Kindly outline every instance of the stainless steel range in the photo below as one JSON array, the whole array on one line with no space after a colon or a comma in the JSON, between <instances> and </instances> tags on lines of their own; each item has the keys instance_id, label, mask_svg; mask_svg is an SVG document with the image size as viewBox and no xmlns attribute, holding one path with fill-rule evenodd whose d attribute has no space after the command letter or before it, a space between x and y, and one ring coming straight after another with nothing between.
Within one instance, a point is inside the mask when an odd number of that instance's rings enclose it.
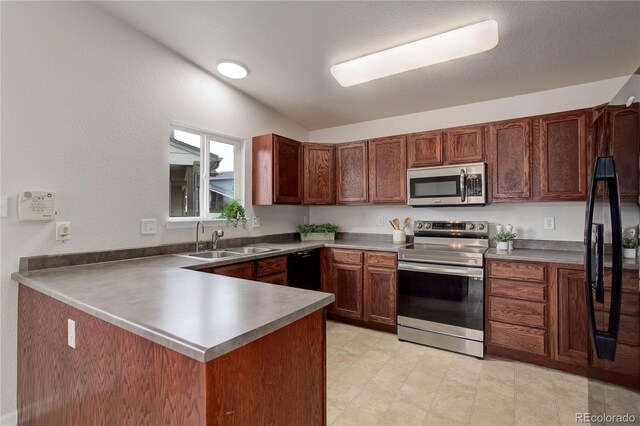
<instances>
[{"instance_id":1,"label":"stainless steel range","mask_svg":"<svg viewBox=\"0 0 640 426\"><path fill-rule=\"evenodd\" d=\"M398 339L409 341L475 356L480 358L484 357L484 309L483 258L489 243L488 222L466 221L414 221L414 245L399 250L398 311Z\"/></svg>"}]
</instances>

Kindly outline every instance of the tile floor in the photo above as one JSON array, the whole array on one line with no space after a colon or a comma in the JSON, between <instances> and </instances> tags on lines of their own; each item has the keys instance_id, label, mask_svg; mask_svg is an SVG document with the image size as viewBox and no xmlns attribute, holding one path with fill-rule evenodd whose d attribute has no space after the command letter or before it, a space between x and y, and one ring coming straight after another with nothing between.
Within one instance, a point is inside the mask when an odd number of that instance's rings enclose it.
<instances>
[{"instance_id":1,"label":"tile floor","mask_svg":"<svg viewBox=\"0 0 640 426\"><path fill-rule=\"evenodd\" d=\"M528 364L490 357L483 360L409 343L398 341L395 335L334 322L327 322L327 424L334 425L550 425L576 424L575 413L582 412L615 414L628 413L636 417L635 424L640 424L640 393L635 391Z\"/></svg>"}]
</instances>

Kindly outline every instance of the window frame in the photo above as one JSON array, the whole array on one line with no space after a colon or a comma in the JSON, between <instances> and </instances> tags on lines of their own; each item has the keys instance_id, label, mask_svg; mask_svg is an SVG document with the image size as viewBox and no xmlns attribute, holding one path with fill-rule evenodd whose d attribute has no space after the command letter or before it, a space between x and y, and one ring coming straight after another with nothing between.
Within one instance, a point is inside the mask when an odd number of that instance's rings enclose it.
<instances>
[{"instance_id":1,"label":"window frame","mask_svg":"<svg viewBox=\"0 0 640 426\"><path fill-rule=\"evenodd\" d=\"M200 188L209 188L210 156L210 142L216 142L225 143L234 146L234 198L239 200L245 206L244 193L244 141L240 139L196 128L196 127L180 125L171 123L169 131L169 138L173 137L174 130L200 135ZM219 218L219 213L212 213L209 211L211 198L209 190L200 190L199 197L200 212L199 216L190 216L186 217L176 216L171 216L171 210L168 211L167 228L183 228L192 227L194 223L201 221L205 224L212 224L225 223L226 219ZM172 194L169 193L169 201Z\"/></svg>"}]
</instances>

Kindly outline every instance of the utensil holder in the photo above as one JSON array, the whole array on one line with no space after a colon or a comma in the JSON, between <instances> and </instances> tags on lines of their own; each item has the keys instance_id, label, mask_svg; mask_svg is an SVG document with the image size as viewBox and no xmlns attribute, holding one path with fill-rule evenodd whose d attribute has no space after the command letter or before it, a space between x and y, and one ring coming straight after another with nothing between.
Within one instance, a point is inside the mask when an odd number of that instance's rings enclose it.
<instances>
[{"instance_id":1,"label":"utensil holder","mask_svg":"<svg viewBox=\"0 0 640 426\"><path fill-rule=\"evenodd\" d=\"M406 242L406 235L405 231L401 230L394 230L393 233L393 243L396 244L405 244Z\"/></svg>"}]
</instances>

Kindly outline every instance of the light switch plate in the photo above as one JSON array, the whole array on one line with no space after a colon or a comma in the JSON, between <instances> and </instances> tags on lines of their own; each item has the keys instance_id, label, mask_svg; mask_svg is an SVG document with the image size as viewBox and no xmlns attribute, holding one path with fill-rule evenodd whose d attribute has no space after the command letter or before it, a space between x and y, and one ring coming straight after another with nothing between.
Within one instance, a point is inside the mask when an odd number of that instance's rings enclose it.
<instances>
[{"instance_id":1,"label":"light switch plate","mask_svg":"<svg viewBox=\"0 0 640 426\"><path fill-rule=\"evenodd\" d=\"M68 345L72 348L76 349L76 323L74 320L68 319Z\"/></svg>"},{"instance_id":2,"label":"light switch plate","mask_svg":"<svg viewBox=\"0 0 640 426\"><path fill-rule=\"evenodd\" d=\"M156 220L154 219L141 219L140 229L140 233L141 235L145 235L156 234Z\"/></svg>"},{"instance_id":3,"label":"light switch plate","mask_svg":"<svg viewBox=\"0 0 640 426\"><path fill-rule=\"evenodd\" d=\"M261 225L261 221L259 217L253 217L252 220L252 227L255 228L259 228Z\"/></svg>"},{"instance_id":4,"label":"light switch plate","mask_svg":"<svg viewBox=\"0 0 640 426\"><path fill-rule=\"evenodd\" d=\"M378 216L377 219L377 225L379 226L383 226L384 224L384 217L382 216Z\"/></svg>"}]
</instances>

